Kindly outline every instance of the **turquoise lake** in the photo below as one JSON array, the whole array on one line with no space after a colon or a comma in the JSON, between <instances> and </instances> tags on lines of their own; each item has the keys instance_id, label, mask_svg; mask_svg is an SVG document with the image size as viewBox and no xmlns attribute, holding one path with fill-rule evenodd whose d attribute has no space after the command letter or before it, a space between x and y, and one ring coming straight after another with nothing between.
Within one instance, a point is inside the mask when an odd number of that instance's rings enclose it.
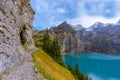
<instances>
[{"instance_id":1,"label":"turquoise lake","mask_svg":"<svg viewBox=\"0 0 120 80\"><path fill-rule=\"evenodd\" d=\"M80 71L84 74L88 74L87 75L93 79L91 80L120 80L120 56L113 56L101 54L66 54L68 55L63 55L63 60L65 64L65 65L69 65L68 64L72 66L73 68L77 63L79 66Z\"/></svg>"}]
</instances>

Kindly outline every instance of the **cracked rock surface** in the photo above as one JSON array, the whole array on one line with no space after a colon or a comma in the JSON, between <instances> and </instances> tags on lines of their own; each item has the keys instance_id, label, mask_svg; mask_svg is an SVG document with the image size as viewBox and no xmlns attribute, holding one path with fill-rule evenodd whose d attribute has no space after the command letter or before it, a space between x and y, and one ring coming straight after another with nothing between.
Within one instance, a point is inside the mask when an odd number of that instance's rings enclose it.
<instances>
[{"instance_id":1,"label":"cracked rock surface","mask_svg":"<svg viewBox=\"0 0 120 80\"><path fill-rule=\"evenodd\" d=\"M34 16L34 12L30 6L29 1L30 0L0 0L0 73L9 71L11 69L21 64L22 64L23 61L25 56L25 51L23 47L21 46L24 45L28 46L29 49L31 49L33 48L32 33L32 27L33 27L32 23Z\"/></svg>"},{"instance_id":2,"label":"cracked rock surface","mask_svg":"<svg viewBox=\"0 0 120 80\"><path fill-rule=\"evenodd\" d=\"M32 52L37 49L34 49L32 50L28 52L27 51L25 55L25 59L23 63L24 64L22 64L16 68L16 69L12 71L8 74L4 75L2 80L37 80L37 77L34 71L34 65L32 57Z\"/></svg>"}]
</instances>

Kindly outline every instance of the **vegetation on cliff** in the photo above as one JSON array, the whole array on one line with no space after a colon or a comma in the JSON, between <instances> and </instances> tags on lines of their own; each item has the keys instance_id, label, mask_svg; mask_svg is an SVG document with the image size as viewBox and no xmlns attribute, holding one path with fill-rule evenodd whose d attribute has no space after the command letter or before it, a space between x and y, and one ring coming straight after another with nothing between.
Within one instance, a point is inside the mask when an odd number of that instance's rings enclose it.
<instances>
[{"instance_id":1,"label":"vegetation on cliff","mask_svg":"<svg viewBox=\"0 0 120 80\"><path fill-rule=\"evenodd\" d=\"M59 63L59 64L64 66L61 54L60 49L60 47L57 39L51 40L49 35L48 30L46 30L44 36L42 40L42 44L41 45L42 49L52 57L55 61Z\"/></svg>"}]
</instances>

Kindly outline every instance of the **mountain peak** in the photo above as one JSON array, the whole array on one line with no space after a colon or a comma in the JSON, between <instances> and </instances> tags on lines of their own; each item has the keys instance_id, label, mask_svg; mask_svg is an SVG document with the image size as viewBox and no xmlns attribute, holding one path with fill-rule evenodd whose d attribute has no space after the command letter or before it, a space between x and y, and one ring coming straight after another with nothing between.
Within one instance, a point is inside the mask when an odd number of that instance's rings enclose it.
<instances>
[{"instance_id":1,"label":"mountain peak","mask_svg":"<svg viewBox=\"0 0 120 80\"><path fill-rule=\"evenodd\" d=\"M67 21L65 21L60 24L68 24Z\"/></svg>"},{"instance_id":2,"label":"mountain peak","mask_svg":"<svg viewBox=\"0 0 120 80\"><path fill-rule=\"evenodd\" d=\"M72 26L73 29L77 31L78 30L86 29L82 26L83 25L78 24L74 26Z\"/></svg>"},{"instance_id":3,"label":"mountain peak","mask_svg":"<svg viewBox=\"0 0 120 80\"><path fill-rule=\"evenodd\" d=\"M100 27L104 25L104 23L98 22L97 22L90 27L94 29Z\"/></svg>"},{"instance_id":4,"label":"mountain peak","mask_svg":"<svg viewBox=\"0 0 120 80\"><path fill-rule=\"evenodd\" d=\"M104 26L104 23L98 22L97 22L91 26L87 28L87 31L91 31L100 27Z\"/></svg>"},{"instance_id":5,"label":"mountain peak","mask_svg":"<svg viewBox=\"0 0 120 80\"><path fill-rule=\"evenodd\" d=\"M65 28L63 29L68 28L72 28L72 26L65 21L63 22L56 27L61 28Z\"/></svg>"},{"instance_id":6,"label":"mountain peak","mask_svg":"<svg viewBox=\"0 0 120 80\"><path fill-rule=\"evenodd\" d=\"M69 24L65 21L63 22L62 23L57 26L59 27L68 26Z\"/></svg>"},{"instance_id":7,"label":"mountain peak","mask_svg":"<svg viewBox=\"0 0 120 80\"><path fill-rule=\"evenodd\" d=\"M59 32L74 32L75 30L71 27L73 26L69 24L65 21L63 22L57 26L56 27L55 29L54 27L55 31L56 32L58 33Z\"/></svg>"},{"instance_id":8,"label":"mountain peak","mask_svg":"<svg viewBox=\"0 0 120 80\"><path fill-rule=\"evenodd\" d=\"M105 25L101 22L97 22L93 25Z\"/></svg>"}]
</instances>

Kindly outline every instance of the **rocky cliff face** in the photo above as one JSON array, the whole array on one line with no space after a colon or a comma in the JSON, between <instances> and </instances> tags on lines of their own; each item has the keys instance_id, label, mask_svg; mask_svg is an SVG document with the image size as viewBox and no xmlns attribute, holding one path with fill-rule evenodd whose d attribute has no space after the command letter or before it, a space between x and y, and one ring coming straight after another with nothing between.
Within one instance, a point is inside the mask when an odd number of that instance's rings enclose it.
<instances>
[{"instance_id":1,"label":"rocky cliff face","mask_svg":"<svg viewBox=\"0 0 120 80\"><path fill-rule=\"evenodd\" d=\"M84 37L84 41L83 41L85 44L86 42L85 46L85 51L87 52L91 52L106 53L116 55L120 55L120 30L119 32L120 28L120 24L116 23L118 24L106 24L100 23L96 25L95 26L95 24L90 27L88 31L86 31L86 35ZM88 45L86 45L88 43L90 43L88 47ZM95 27L96 26L96 29Z\"/></svg>"},{"instance_id":2,"label":"rocky cliff face","mask_svg":"<svg viewBox=\"0 0 120 80\"><path fill-rule=\"evenodd\" d=\"M56 37L58 38L60 45L62 54L63 53L79 53L83 51L83 47L81 47L83 44L80 39L77 31L76 31L71 27L73 26L67 23L68 22L64 22L62 23L56 27L52 28L49 30L51 35L56 35Z\"/></svg>"},{"instance_id":3,"label":"rocky cliff face","mask_svg":"<svg viewBox=\"0 0 120 80\"><path fill-rule=\"evenodd\" d=\"M22 46L24 45L28 46L29 49L33 48L32 35L32 22L34 14L34 12L30 6L29 1L30 0L0 0L0 72L3 72L8 70L22 63L22 62L24 58L25 51Z\"/></svg>"},{"instance_id":4,"label":"rocky cliff face","mask_svg":"<svg viewBox=\"0 0 120 80\"><path fill-rule=\"evenodd\" d=\"M115 24L109 24L111 23L104 24L100 22L96 22L96 23L88 28L83 28L81 25L77 26L72 26L69 24L65 22L62 23L56 27L50 29L50 33L54 35L55 33L60 43L61 48L61 52L64 53L64 52L71 53L80 53L84 52L91 53L102 53L116 55L120 55L120 30L119 32L120 28L120 23L119 23L120 21L119 21Z\"/></svg>"}]
</instances>

